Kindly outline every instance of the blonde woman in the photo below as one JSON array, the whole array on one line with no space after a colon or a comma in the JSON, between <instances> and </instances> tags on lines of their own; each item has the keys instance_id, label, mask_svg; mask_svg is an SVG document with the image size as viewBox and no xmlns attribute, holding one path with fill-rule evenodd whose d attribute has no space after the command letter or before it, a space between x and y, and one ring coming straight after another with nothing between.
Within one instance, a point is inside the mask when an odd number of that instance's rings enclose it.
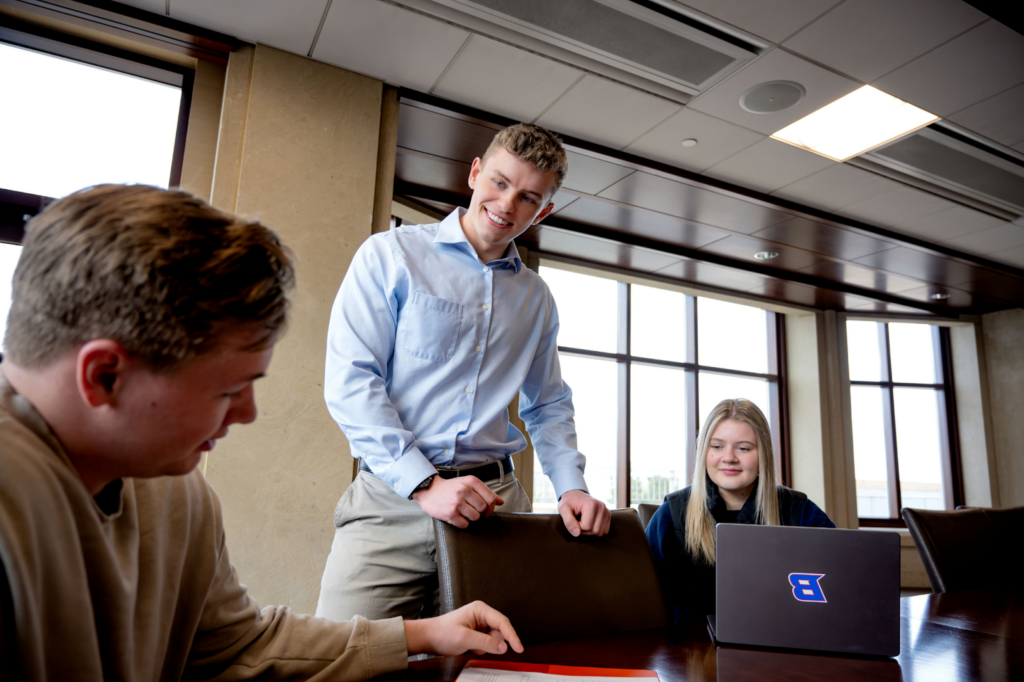
<instances>
[{"instance_id":1,"label":"blonde woman","mask_svg":"<svg viewBox=\"0 0 1024 682\"><path fill-rule=\"evenodd\" d=\"M804 494L777 484L770 430L763 413L748 399L723 400L711 411L699 435L692 485L668 495L649 523L646 533L654 554L670 616L675 623L700 620L713 613L715 605L715 524L720 523L737 523L771 525L835 527L827 515Z\"/></svg>"}]
</instances>

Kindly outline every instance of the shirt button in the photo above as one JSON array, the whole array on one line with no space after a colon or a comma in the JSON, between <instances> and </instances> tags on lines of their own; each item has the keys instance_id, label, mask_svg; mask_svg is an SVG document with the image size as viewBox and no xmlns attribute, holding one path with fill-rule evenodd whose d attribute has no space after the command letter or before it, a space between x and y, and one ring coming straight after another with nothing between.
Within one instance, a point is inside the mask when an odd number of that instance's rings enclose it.
<instances>
[{"instance_id":1,"label":"shirt button","mask_svg":"<svg viewBox=\"0 0 1024 682\"><path fill-rule=\"evenodd\" d=\"M470 387L466 387L465 390L467 393L471 393L472 392L472 388Z\"/></svg>"},{"instance_id":2,"label":"shirt button","mask_svg":"<svg viewBox=\"0 0 1024 682\"><path fill-rule=\"evenodd\" d=\"M483 304L482 307L482 309L486 311L487 309L488 311L489 307L487 304Z\"/></svg>"},{"instance_id":3,"label":"shirt button","mask_svg":"<svg viewBox=\"0 0 1024 682\"><path fill-rule=\"evenodd\" d=\"M444 455L449 455L449 449L445 449L443 452Z\"/></svg>"},{"instance_id":4,"label":"shirt button","mask_svg":"<svg viewBox=\"0 0 1024 682\"><path fill-rule=\"evenodd\" d=\"M491 269L489 268L490 267L484 266L482 270L485 273L489 271Z\"/></svg>"},{"instance_id":5,"label":"shirt button","mask_svg":"<svg viewBox=\"0 0 1024 682\"><path fill-rule=\"evenodd\" d=\"M475 348L477 352L478 352L482 351L482 347L479 345L478 344Z\"/></svg>"}]
</instances>

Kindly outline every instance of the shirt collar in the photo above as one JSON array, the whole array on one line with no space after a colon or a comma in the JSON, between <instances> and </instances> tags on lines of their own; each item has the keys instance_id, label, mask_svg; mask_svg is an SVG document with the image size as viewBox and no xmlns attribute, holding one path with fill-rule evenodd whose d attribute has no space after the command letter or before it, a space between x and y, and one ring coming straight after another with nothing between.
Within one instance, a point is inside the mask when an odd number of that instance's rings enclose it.
<instances>
[{"instance_id":1,"label":"shirt collar","mask_svg":"<svg viewBox=\"0 0 1024 682\"><path fill-rule=\"evenodd\" d=\"M60 460L78 477L78 472L67 453L41 414L25 397L17 393L0 369L0 415L5 412L26 427L45 443ZM123 479L116 479L110 483L96 496L89 495L97 509L107 519L119 518L122 508Z\"/></svg>"},{"instance_id":2,"label":"shirt collar","mask_svg":"<svg viewBox=\"0 0 1024 682\"><path fill-rule=\"evenodd\" d=\"M467 212L467 208L458 207L441 221L438 231L433 241L437 244L449 244L472 256L475 260L479 261L478 255L466 237L461 225L461 219ZM514 269L518 275L523 266L514 239L509 245L503 257L486 264L491 267L509 267Z\"/></svg>"}]
</instances>

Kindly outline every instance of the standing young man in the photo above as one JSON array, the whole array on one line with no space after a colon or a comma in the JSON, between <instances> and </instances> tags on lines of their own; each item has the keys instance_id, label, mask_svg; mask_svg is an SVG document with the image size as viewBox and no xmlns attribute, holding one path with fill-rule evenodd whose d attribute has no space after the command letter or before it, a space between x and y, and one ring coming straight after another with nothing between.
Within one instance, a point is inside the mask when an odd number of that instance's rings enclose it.
<instances>
[{"instance_id":1,"label":"standing young man","mask_svg":"<svg viewBox=\"0 0 1024 682\"><path fill-rule=\"evenodd\" d=\"M558 316L547 285L521 262L513 239L547 216L569 166L557 137L535 125L517 124L498 133L483 157L474 160L468 182L474 193L468 210L459 208L438 224L406 226L372 237L360 247L335 300L329 329L324 397L331 413L350 441L353 455L361 459L359 476L341 497L335 513L336 534L323 576L317 614L342 621L355 613L413 618L435 613L438 596L432 519L438 519L463 528L500 506L503 511L531 511L530 500L512 474L511 455L525 448L525 437L509 423L507 408L518 392L520 410L541 463L560 499L559 512L572 535L607 533L611 516L605 504L589 496L583 477L585 458L577 450L570 389L561 380L557 351Z\"/></svg>"},{"instance_id":2,"label":"standing young man","mask_svg":"<svg viewBox=\"0 0 1024 682\"><path fill-rule=\"evenodd\" d=\"M29 223L15 276L0 376L0 680L363 679L405 667L409 653L460 653L470 648L502 653L505 639L522 650L506 618L480 603L427 622L369 621L359 616L342 623L295 614L285 607L258 608L229 562L218 499L195 466L233 424L256 419L253 383L267 371L275 342L284 327L294 275L290 256L270 229L216 210L188 194L141 186L104 185L76 193L54 203Z\"/></svg>"}]
</instances>

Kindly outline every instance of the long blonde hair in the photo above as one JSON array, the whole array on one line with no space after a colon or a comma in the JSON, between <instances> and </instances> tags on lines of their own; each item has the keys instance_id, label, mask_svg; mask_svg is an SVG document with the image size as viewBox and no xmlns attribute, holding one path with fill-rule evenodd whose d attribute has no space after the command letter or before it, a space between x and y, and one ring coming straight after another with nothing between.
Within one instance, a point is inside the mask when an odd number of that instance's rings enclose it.
<instances>
[{"instance_id":1,"label":"long blonde hair","mask_svg":"<svg viewBox=\"0 0 1024 682\"><path fill-rule=\"evenodd\" d=\"M729 419L748 424L754 431L758 453L758 481L755 522L762 525L780 525L776 473L770 428L764 415L754 403L746 399L722 400L709 414L698 438L691 489L685 516L686 536L686 548L695 559L712 565L716 563L715 521L707 504L707 472L706 459L711 437L720 422Z\"/></svg>"}]
</instances>

